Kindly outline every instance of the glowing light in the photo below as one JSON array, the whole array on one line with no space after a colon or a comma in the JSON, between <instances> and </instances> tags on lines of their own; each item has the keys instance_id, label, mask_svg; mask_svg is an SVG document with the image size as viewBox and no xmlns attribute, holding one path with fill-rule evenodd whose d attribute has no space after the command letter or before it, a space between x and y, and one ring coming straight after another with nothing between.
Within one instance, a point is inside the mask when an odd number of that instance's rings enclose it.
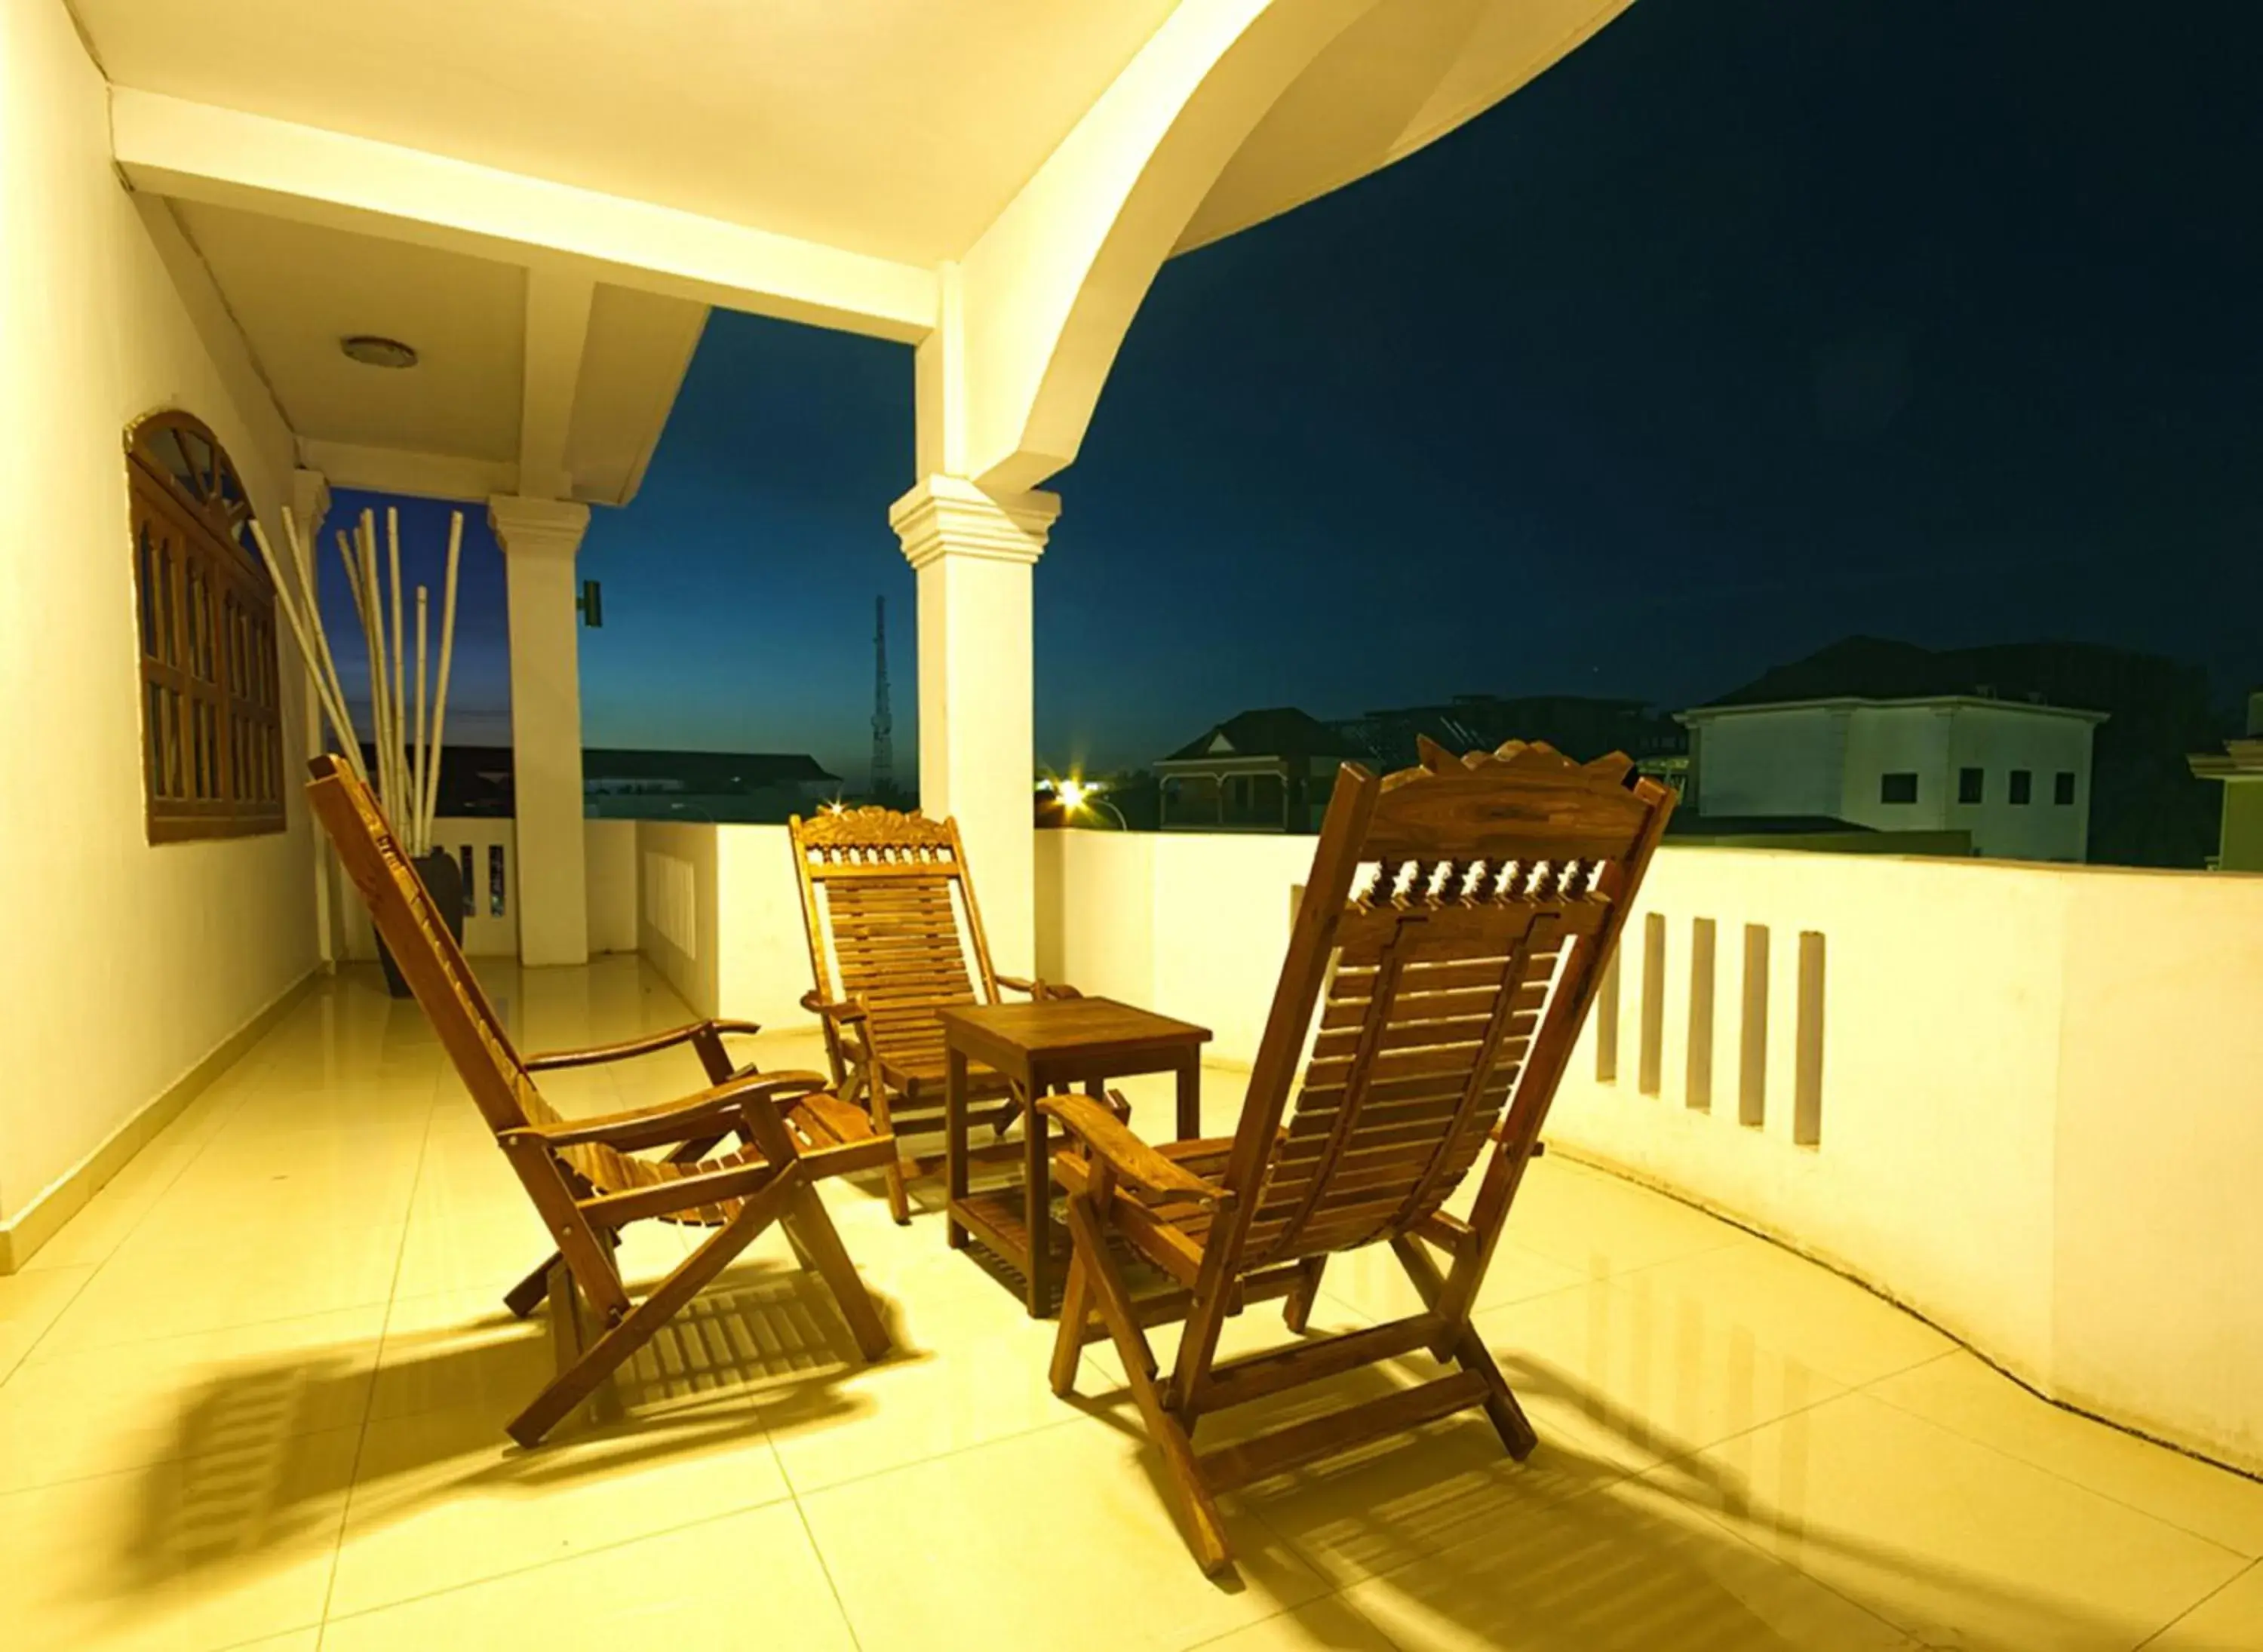
<instances>
[{"instance_id":1,"label":"glowing light","mask_svg":"<svg viewBox=\"0 0 2263 1652\"><path fill-rule=\"evenodd\" d=\"M1099 788L1073 778L1059 781L1058 793L1066 809L1072 813L1083 808L1088 797Z\"/></svg>"}]
</instances>

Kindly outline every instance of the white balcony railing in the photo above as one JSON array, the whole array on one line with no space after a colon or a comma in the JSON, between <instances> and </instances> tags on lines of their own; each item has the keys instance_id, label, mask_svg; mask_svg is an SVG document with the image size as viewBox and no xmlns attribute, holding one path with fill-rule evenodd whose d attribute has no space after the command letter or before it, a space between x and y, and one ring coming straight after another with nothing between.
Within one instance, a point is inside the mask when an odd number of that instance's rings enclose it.
<instances>
[{"instance_id":1,"label":"white balcony railing","mask_svg":"<svg viewBox=\"0 0 2263 1652\"><path fill-rule=\"evenodd\" d=\"M1671 849L1659 855L1615 972L1551 1116L1550 1141L1707 1206L1843 1271L1914 1309L2046 1395L2252 1472L2263 1465L2263 877L1724 849ZM1262 1032L1313 841L1308 837L1048 830L1038 836L1038 972L1211 1026L1217 1059L1247 1061ZM639 946L695 1007L799 1026L808 964L784 828L647 822L635 826Z\"/></svg>"}]
</instances>

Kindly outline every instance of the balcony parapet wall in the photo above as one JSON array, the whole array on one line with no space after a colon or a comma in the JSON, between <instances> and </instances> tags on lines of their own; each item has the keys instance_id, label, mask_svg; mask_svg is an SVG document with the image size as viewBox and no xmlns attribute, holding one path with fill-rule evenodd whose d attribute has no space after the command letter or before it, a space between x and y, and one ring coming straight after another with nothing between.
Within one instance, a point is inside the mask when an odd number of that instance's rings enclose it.
<instances>
[{"instance_id":1,"label":"balcony parapet wall","mask_svg":"<svg viewBox=\"0 0 2263 1652\"><path fill-rule=\"evenodd\" d=\"M1551 1116L1552 1143L1695 1201L1836 1268L1925 1316L2046 1396L2254 1474L2263 1464L2263 877L1685 847L1659 852L1615 973ZM1038 835L1039 972L1212 1026L1220 1058L1248 1060L1263 1024L1312 838L1054 830Z\"/></svg>"}]
</instances>

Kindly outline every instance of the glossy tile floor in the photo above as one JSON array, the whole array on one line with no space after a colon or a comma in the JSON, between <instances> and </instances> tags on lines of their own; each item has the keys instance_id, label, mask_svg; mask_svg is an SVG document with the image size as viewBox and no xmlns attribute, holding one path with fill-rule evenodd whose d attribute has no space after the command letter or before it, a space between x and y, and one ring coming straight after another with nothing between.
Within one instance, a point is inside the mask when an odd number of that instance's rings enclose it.
<instances>
[{"instance_id":1,"label":"glossy tile floor","mask_svg":"<svg viewBox=\"0 0 2263 1652\"><path fill-rule=\"evenodd\" d=\"M1478 1316L1544 1436L1530 1463L1509 1463L1481 1417L1441 1424L1228 1501L1244 1563L1224 1586L1195 1569L1168 1522L1110 1351L1093 1350L1074 1406L1045 1388L1047 1336L925 1215L899 1230L871 1187L829 1185L839 1228L898 1335L895 1358L858 1367L827 1298L767 1241L712 1289L617 1392L614 1418L575 1423L535 1453L510 1447L500 1429L549 1369L546 1327L510 1320L497 1299L546 1249L524 1200L416 1011L352 972L307 998L0 1293L0 1647L33 1648L2263 1648L2263 1487L2055 1409L1865 1292L1689 1208L1555 1157L1534 1166ZM690 1018L634 959L573 971L485 971L525 1048L589 1043ZM682 1052L558 1084L560 1105L583 1112L666 1098L698 1082ZM1405 1311L1394 1263L1373 1251L1334 1264L1316 1327ZM649 1226L627 1248L633 1270L662 1270L683 1241ZM752 1049L769 1068L811 1065L814 1040L781 1036ZM1223 1069L1205 1080L1213 1128L1230 1127L1240 1081ZM1284 1337L1275 1312L1254 1310L1229 1334L1237 1348ZM1162 1093L1134 1084L1135 1106L1153 1128L1169 1115Z\"/></svg>"}]
</instances>

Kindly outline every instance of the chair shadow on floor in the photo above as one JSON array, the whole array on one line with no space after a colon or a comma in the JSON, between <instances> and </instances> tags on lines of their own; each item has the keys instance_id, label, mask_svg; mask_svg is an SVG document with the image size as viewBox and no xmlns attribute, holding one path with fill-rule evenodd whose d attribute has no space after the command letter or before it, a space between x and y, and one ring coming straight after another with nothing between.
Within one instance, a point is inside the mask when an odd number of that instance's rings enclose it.
<instances>
[{"instance_id":1,"label":"chair shadow on floor","mask_svg":"<svg viewBox=\"0 0 2263 1652\"><path fill-rule=\"evenodd\" d=\"M1351 1602L1399 1646L1451 1645L1573 1652L1709 1652L1878 1647L2132 1648L2163 1626L2105 1619L2081 1606L1775 1510L1765 1493L1560 1368L1497 1351L1503 1372L1530 1409L1542 1444L1523 1464L1510 1460L1484 1417L1464 1415L1254 1484L1223 1500L1251 1566L1291 1553L1331 1582L1355 1590ZM1271 1427L1341 1407L1348 1396L1435 1377L1438 1368L1418 1358L1319 1384L1283 1404L1258 1403L1245 1428ZM1071 1402L1141 1445L1139 1460L1161 1504L1165 1472L1124 1390L1119 1388ZM1230 1592L1247 1585L1231 1570L1212 1582ZM1625 1459L1664 1460L1645 1475ZM1224 1428L1205 1447L1241 1431Z\"/></svg>"},{"instance_id":2,"label":"chair shadow on floor","mask_svg":"<svg viewBox=\"0 0 2263 1652\"><path fill-rule=\"evenodd\" d=\"M399 1521L455 1496L535 1494L602 1476L625 1476L698 1453L765 1444L770 1425L852 1425L871 1403L842 1387L843 1380L866 1368L822 1279L781 1263L741 1260L685 1308L547 1442L530 1451L511 1444L502 1425L551 1373L552 1334L546 1313L522 1322L501 1309L469 1321L387 1337L373 1387L371 1370L377 1351L365 1342L235 1370L182 1395L176 1438L163 1461L144 1471L140 1509L119 1564L141 1589L212 1570L257 1569L265 1554L333 1535L350 1490L354 1525ZM933 1357L907 1348L899 1304L875 1292L871 1299L897 1347L888 1364ZM340 1437L367 1418L360 1448ZM387 1438L381 1453L365 1443L380 1429Z\"/></svg>"}]
</instances>

